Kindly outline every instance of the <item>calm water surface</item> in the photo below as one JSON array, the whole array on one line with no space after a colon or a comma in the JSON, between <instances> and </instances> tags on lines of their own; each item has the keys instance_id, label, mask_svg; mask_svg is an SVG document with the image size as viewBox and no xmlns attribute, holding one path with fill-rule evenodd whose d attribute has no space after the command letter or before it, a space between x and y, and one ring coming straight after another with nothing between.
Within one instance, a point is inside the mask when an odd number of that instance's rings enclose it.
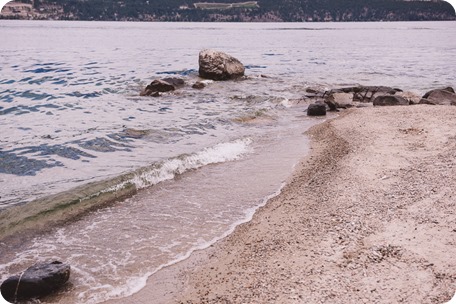
<instances>
[{"instance_id":1,"label":"calm water surface","mask_svg":"<svg viewBox=\"0 0 456 304\"><path fill-rule=\"evenodd\" d=\"M297 102L309 86L322 89L353 85L387 85L422 94L431 89L444 86L456 86L456 39L456 22L398 23L315 23L273 24L59 22L0 21L0 211L95 181L108 179L141 167L151 167L146 175L133 181L144 190L128 200L90 214L85 218L13 249L8 244L0 243L0 275L2 280L40 260L55 258L71 263L72 275L69 290L55 298L43 299L43 303L99 303L107 299L128 295L141 288L147 278L159 269L187 257L195 249L205 247L227 234L239 223L248 220L256 208L278 192L301 157L307 153L307 141L302 133L312 125L322 121L305 117L306 105ZM198 80L198 52L205 48L222 50L240 59L246 67L247 80L211 84L202 91L192 89L191 84ZM139 91L154 79L168 76L184 78L188 85L176 93L156 98L139 96Z\"/></svg>"}]
</instances>

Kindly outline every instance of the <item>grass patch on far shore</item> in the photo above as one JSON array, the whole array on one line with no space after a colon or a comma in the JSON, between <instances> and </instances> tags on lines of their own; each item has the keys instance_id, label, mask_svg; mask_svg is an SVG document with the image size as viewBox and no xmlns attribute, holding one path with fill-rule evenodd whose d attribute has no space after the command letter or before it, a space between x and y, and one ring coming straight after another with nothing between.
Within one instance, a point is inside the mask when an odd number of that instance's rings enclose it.
<instances>
[{"instance_id":1,"label":"grass patch on far shore","mask_svg":"<svg viewBox=\"0 0 456 304\"><path fill-rule=\"evenodd\" d=\"M195 7L200 9L217 10L235 8L258 8L259 6L257 2L258 1L247 1L249 2L233 3L206 3L208 2L200 3L194 3Z\"/></svg>"}]
</instances>

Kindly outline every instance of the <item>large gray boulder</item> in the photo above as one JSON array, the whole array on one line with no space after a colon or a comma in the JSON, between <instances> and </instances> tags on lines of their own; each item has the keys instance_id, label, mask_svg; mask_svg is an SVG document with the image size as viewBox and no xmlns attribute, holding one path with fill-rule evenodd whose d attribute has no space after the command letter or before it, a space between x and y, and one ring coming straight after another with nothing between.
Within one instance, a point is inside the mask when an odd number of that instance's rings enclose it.
<instances>
[{"instance_id":1,"label":"large gray boulder","mask_svg":"<svg viewBox=\"0 0 456 304\"><path fill-rule=\"evenodd\" d=\"M426 93L420 101L419 103L421 104L442 105L456 105L456 95L453 88L449 87L448 88L442 89L438 89L432 90Z\"/></svg>"},{"instance_id":2,"label":"large gray boulder","mask_svg":"<svg viewBox=\"0 0 456 304\"><path fill-rule=\"evenodd\" d=\"M4 299L12 303L18 300L28 300L41 297L49 294L63 286L68 281L70 274L70 265L57 261L50 262L38 263L30 267L23 272L22 275L16 275L9 278L4 281L1 286L1 293Z\"/></svg>"},{"instance_id":3,"label":"large gray boulder","mask_svg":"<svg viewBox=\"0 0 456 304\"><path fill-rule=\"evenodd\" d=\"M394 95L384 95L380 96L377 96L373 101L373 105L376 106L390 106L405 105L409 105L409 101L404 98L400 96Z\"/></svg>"},{"instance_id":4,"label":"large gray boulder","mask_svg":"<svg viewBox=\"0 0 456 304\"><path fill-rule=\"evenodd\" d=\"M199 73L200 77L208 79L217 80L228 80L238 78L244 75L245 69L244 65L237 59L225 53L218 51L206 49L207 50L202 50L199 54Z\"/></svg>"}]
</instances>

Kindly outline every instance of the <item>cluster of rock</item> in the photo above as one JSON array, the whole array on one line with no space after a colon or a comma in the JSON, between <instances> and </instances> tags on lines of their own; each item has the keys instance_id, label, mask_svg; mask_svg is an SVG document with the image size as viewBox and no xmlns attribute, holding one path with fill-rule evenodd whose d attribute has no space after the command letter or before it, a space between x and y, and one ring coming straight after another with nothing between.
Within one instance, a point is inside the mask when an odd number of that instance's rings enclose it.
<instances>
[{"instance_id":1,"label":"cluster of rock","mask_svg":"<svg viewBox=\"0 0 456 304\"><path fill-rule=\"evenodd\" d=\"M199 54L199 76L204 79L217 81L237 79L244 76L245 68L243 64L237 59L223 52L212 50L202 50ZM157 79L152 81L140 94L142 96L149 96L158 97L164 92L170 92L182 87L185 85L185 81L180 78L165 78L163 79ZM208 85L209 81L201 80L203 81L198 81L192 85L192 88L197 89L202 89Z\"/></svg>"},{"instance_id":2,"label":"cluster of rock","mask_svg":"<svg viewBox=\"0 0 456 304\"><path fill-rule=\"evenodd\" d=\"M433 90L420 97L408 92L404 92L400 89L384 86L357 86L329 90L320 92L309 88L306 92L305 99L312 101L307 110L308 116L319 116L326 115L326 111L337 111L342 108L361 107L371 104L374 106L388 106L421 104L444 105L456 105L456 95L454 89L450 87L442 89ZM199 77L205 79L195 82L191 87L195 89L203 89L212 81L220 81L237 79L244 76L245 68L239 60L223 52L212 50L202 50L199 54ZM159 97L162 93L174 91L186 85L185 81L180 78L166 78L153 80L140 94L142 96L150 96Z\"/></svg>"},{"instance_id":3,"label":"cluster of rock","mask_svg":"<svg viewBox=\"0 0 456 304\"><path fill-rule=\"evenodd\" d=\"M391 106L420 104L443 105L456 105L456 95L454 89L450 87L442 89L436 89L428 92L421 98L409 92L404 92L400 89L383 86L360 86L356 87L349 87L320 92L312 89L308 89L305 98L313 101L313 104L309 105L307 112L308 116L319 116L326 115L326 111L338 111L338 109L344 109L352 107L363 107L371 104L374 106Z\"/></svg>"},{"instance_id":4,"label":"cluster of rock","mask_svg":"<svg viewBox=\"0 0 456 304\"><path fill-rule=\"evenodd\" d=\"M50 262L38 263L26 269L22 274L13 276L5 280L0 287L3 298L9 302L14 303L18 301L36 299L48 295L62 287L68 280L70 276L70 265L57 261Z\"/></svg>"}]
</instances>

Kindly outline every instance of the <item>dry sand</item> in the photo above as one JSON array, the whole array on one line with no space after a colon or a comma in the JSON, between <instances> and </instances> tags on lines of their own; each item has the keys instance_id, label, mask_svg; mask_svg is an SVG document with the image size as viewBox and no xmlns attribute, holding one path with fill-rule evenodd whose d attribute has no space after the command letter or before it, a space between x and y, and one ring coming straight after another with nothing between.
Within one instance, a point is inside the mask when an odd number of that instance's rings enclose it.
<instances>
[{"instance_id":1,"label":"dry sand","mask_svg":"<svg viewBox=\"0 0 456 304\"><path fill-rule=\"evenodd\" d=\"M354 109L342 113L339 117L312 128L308 133L312 140L312 152L303 162L281 194L259 209L251 222L239 226L234 233L207 249L193 254L187 261L166 268L150 278L146 288L129 298L110 302L115 303L318 303L443 303L450 300L456 289L456 106L442 106L416 105L409 106Z\"/></svg>"}]
</instances>

